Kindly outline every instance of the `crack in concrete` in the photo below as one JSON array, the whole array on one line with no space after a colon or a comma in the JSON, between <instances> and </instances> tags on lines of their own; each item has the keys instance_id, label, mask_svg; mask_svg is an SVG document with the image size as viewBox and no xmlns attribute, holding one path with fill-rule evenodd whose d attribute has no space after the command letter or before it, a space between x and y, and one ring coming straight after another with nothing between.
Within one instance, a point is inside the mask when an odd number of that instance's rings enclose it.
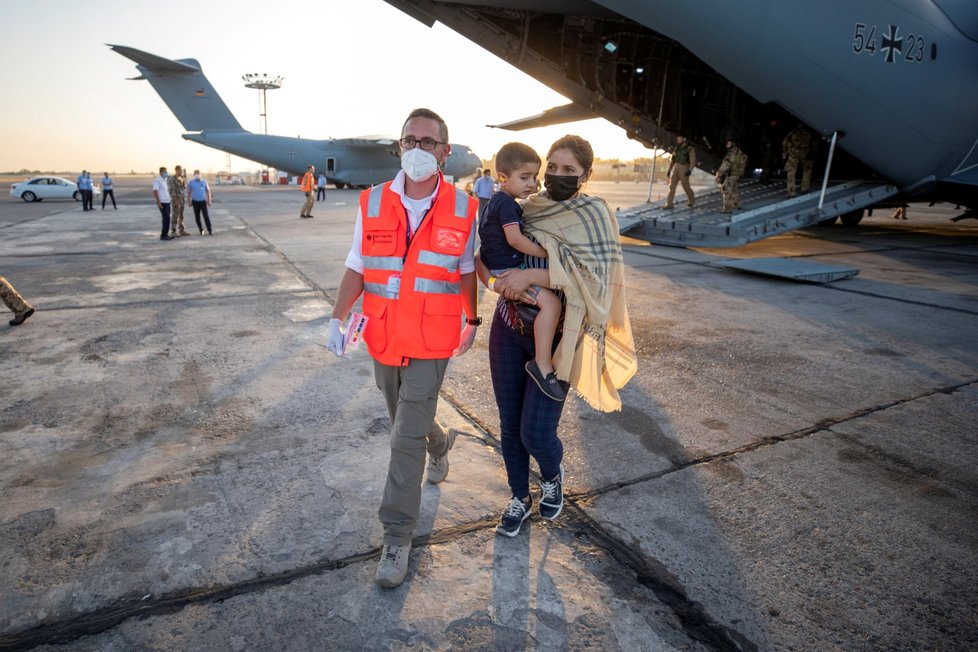
<instances>
[{"instance_id":1,"label":"crack in concrete","mask_svg":"<svg viewBox=\"0 0 978 652\"><path fill-rule=\"evenodd\" d=\"M882 295L867 291L841 287L837 287L825 284L821 285L827 289L847 293L892 301L908 305L914 305L971 315L978 315L978 310L941 305L910 299Z\"/></svg>"},{"instance_id":2,"label":"crack in concrete","mask_svg":"<svg viewBox=\"0 0 978 652\"><path fill-rule=\"evenodd\" d=\"M153 598L131 595L121 597L109 605L83 613L74 618L45 622L25 630L0 635L0 651L20 651L47 644L66 644L84 636L101 634L133 618L144 618L175 613L188 606L220 602L239 596L289 584L297 580L378 558L382 548L376 548L337 559L325 557L314 563L269 575L260 575L237 582L207 586L172 592ZM451 542L470 533L483 531L495 527L495 520L486 519L454 526L414 538L412 544L417 547Z\"/></svg>"},{"instance_id":3,"label":"crack in concrete","mask_svg":"<svg viewBox=\"0 0 978 652\"><path fill-rule=\"evenodd\" d=\"M577 500L586 500L630 486L661 478L665 476L691 467L728 459L778 443L800 439L822 431L827 431L835 426L904 404L939 394L950 394L963 388L978 384L978 378L957 384L938 388L910 397L897 399L860 410L838 418L826 418L811 426L785 433L767 436L739 447L702 456L672 465L668 468L628 480L587 491L567 494Z\"/></svg>"},{"instance_id":4,"label":"crack in concrete","mask_svg":"<svg viewBox=\"0 0 978 652\"><path fill-rule=\"evenodd\" d=\"M286 585L298 580L378 558L382 549L377 548L337 559L324 558L312 564L269 575L261 575L231 584L221 584L176 591L153 598L131 595L122 597L109 605L66 620L44 622L28 629L0 636L0 651L21 651L42 645L70 643L84 636L98 635L134 618L145 618L176 613L186 607L220 602L236 597ZM681 585L658 561L644 558L613 537L569 498L565 508L571 517L564 522L567 528L586 537L595 545L609 552L614 559L635 573L637 581L652 591L660 601L674 612L689 637L715 650L726 651L755 651L758 647L741 634L715 621L698 602L689 599ZM470 534L493 530L496 525L496 519L484 519L441 529L412 539L413 548L450 543Z\"/></svg>"},{"instance_id":5,"label":"crack in concrete","mask_svg":"<svg viewBox=\"0 0 978 652\"><path fill-rule=\"evenodd\" d=\"M644 557L632 547L625 545L597 523L579 506L572 499L565 509L573 515L571 523L578 522L582 532L595 545L608 551L614 559L634 572L638 582L652 591L662 604L670 608L679 620L685 633L692 639L707 645L710 649L722 651L755 651L759 648L743 634L715 621L701 604L689 598L678 579L658 560Z\"/></svg>"}]
</instances>

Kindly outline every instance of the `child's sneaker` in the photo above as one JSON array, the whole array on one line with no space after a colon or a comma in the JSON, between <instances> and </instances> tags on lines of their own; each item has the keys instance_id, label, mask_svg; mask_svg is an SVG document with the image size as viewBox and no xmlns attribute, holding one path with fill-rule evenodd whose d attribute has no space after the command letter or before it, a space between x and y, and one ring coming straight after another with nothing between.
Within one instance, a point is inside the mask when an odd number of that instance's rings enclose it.
<instances>
[{"instance_id":1,"label":"child's sneaker","mask_svg":"<svg viewBox=\"0 0 978 652\"><path fill-rule=\"evenodd\" d=\"M563 507L563 492L562 488L564 477L564 468L562 464L559 467L559 472L558 476L549 481L541 479L540 483L541 497L539 505L539 509L541 517L548 520L553 520L557 518L561 512Z\"/></svg>"},{"instance_id":2,"label":"child's sneaker","mask_svg":"<svg viewBox=\"0 0 978 652\"><path fill-rule=\"evenodd\" d=\"M555 401L563 401L566 397L566 391L558 380L554 371L544 376L538 366L535 360L531 360L526 363L525 368L527 372L545 395Z\"/></svg>"}]
</instances>

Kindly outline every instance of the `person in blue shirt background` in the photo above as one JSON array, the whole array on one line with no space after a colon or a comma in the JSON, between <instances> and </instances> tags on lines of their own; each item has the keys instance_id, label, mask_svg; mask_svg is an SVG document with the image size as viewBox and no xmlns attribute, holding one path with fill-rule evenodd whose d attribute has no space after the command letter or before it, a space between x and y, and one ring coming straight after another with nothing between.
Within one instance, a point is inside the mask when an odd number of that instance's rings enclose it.
<instances>
[{"instance_id":1,"label":"person in blue shirt background","mask_svg":"<svg viewBox=\"0 0 978 652\"><path fill-rule=\"evenodd\" d=\"M101 181L102 185L102 210L105 210L106 200L110 196L114 209L117 209L116 202L114 198L113 181L109 176L107 172L105 172Z\"/></svg>"},{"instance_id":2,"label":"person in blue shirt background","mask_svg":"<svg viewBox=\"0 0 978 652\"><path fill-rule=\"evenodd\" d=\"M474 192L479 201L478 212L479 217L481 217L485 208L493 194L494 190L494 183L491 177L491 170L487 168L483 172L483 176L476 180L473 189Z\"/></svg>"},{"instance_id":3,"label":"person in blue shirt background","mask_svg":"<svg viewBox=\"0 0 978 652\"><path fill-rule=\"evenodd\" d=\"M205 180L201 178L199 169L194 170L193 177L187 184L188 198L193 208L195 220L201 235L203 235L205 224L208 235L213 235L211 223L209 217L208 207L211 203L211 194L209 186ZM201 218L203 214L204 224L202 225Z\"/></svg>"},{"instance_id":4,"label":"person in blue shirt background","mask_svg":"<svg viewBox=\"0 0 978 652\"><path fill-rule=\"evenodd\" d=\"M320 173L317 180L317 195L316 200L318 201L325 200L326 194L326 186L327 180L324 174Z\"/></svg>"},{"instance_id":5,"label":"person in blue shirt background","mask_svg":"<svg viewBox=\"0 0 978 652\"><path fill-rule=\"evenodd\" d=\"M93 199L92 184L90 176L87 170L83 170L77 179L77 183L78 189L81 194L81 198L83 211L93 210Z\"/></svg>"}]
</instances>

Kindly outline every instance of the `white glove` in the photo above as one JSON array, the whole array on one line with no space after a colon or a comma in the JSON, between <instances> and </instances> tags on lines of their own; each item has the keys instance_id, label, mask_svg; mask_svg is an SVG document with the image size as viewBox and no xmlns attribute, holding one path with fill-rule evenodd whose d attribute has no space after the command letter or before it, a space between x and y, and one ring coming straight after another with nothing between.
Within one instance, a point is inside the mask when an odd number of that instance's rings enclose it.
<instances>
[{"instance_id":1,"label":"white glove","mask_svg":"<svg viewBox=\"0 0 978 652\"><path fill-rule=\"evenodd\" d=\"M342 320L333 317L329 322L326 349L337 356L342 358L345 348L345 338L343 324Z\"/></svg>"},{"instance_id":2,"label":"white glove","mask_svg":"<svg viewBox=\"0 0 978 652\"><path fill-rule=\"evenodd\" d=\"M471 348L475 338L477 330L477 326L469 324L466 324L460 335L460 341L458 347L453 351L452 356L454 357L462 355Z\"/></svg>"}]
</instances>

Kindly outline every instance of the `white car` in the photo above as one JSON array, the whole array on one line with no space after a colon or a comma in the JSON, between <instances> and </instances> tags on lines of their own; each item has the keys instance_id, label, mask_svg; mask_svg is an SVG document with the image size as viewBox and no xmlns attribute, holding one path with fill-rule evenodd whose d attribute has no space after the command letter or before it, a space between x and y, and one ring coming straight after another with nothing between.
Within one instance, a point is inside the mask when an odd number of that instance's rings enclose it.
<instances>
[{"instance_id":1,"label":"white car","mask_svg":"<svg viewBox=\"0 0 978 652\"><path fill-rule=\"evenodd\" d=\"M81 201L81 194L76 183L60 177L43 176L30 179L24 182L12 184L10 194L14 197L20 198L27 202L40 201L47 199L73 199L77 201ZM93 182L93 198L101 195L101 188Z\"/></svg>"}]
</instances>

